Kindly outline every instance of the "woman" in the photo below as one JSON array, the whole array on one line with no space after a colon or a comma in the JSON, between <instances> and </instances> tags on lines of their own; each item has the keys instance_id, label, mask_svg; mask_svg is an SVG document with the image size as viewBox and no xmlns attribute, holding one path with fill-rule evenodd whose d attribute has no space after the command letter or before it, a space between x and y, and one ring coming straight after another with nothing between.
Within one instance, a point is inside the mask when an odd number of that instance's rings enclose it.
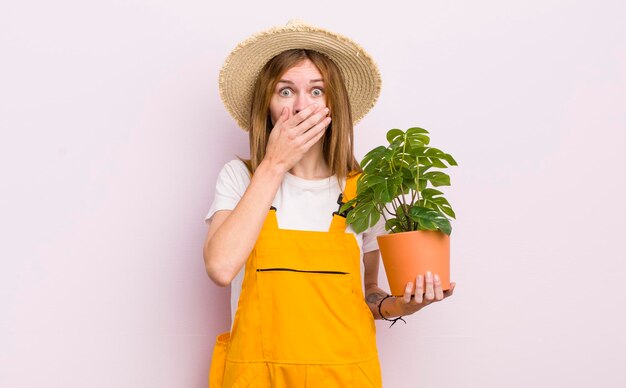
<instances>
[{"instance_id":1,"label":"woman","mask_svg":"<svg viewBox=\"0 0 626 388\"><path fill-rule=\"evenodd\" d=\"M386 319L411 314L428 304L451 295L453 288L444 295L437 275L418 277L414 285L409 283L403 298L390 297L377 286L379 256L375 236L385 232L382 223L357 236L345 223L345 214L338 214L339 205L354 196L360 167L353 154L353 124L365 115L376 101L381 86L378 69L369 55L353 41L328 31L293 21L286 26L257 34L240 44L228 57L220 75L220 93L226 107L243 129L249 131L250 161L232 160L222 170L218 178L215 199L207 216L210 224L204 249L204 257L208 276L222 287L231 284L234 322L230 333L220 336L214 352L210 378L210 387L260 386L285 387L321 386L332 387L378 387L382 386L376 345L374 319Z\"/></svg>"}]
</instances>

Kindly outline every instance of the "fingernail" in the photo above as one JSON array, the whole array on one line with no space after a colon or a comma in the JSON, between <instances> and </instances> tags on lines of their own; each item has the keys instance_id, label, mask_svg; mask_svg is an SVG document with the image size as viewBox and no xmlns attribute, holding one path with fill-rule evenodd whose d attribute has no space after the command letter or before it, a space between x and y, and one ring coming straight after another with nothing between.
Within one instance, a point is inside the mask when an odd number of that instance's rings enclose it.
<instances>
[{"instance_id":1,"label":"fingernail","mask_svg":"<svg viewBox=\"0 0 626 388\"><path fill-rule=\"evenodd\" d=\"M413 285L410 281L409 283L407 283L406 289L407 291L411 291L413 287Z\"/></svg>"},{"instance_id":2,"label":"fingernail","mask_svg":"<svg viewBox=\"0 0 626 388\"><path fill-rule=\"evenodd\" d=\"M429 271L426 272L426 277L429 278L433 277L432 276L432 273Z\"/></svg>"},{"instance_id":3,"label":"fingernail","mask_svg":"<svg viewBox=\"0 0 626 388\"><path fill-rule=\"evenodd\" d=\"M440 278L438 274L435 274L434 277L435 282L439 282L440 280Z\"/></svg>"}]
</instances>

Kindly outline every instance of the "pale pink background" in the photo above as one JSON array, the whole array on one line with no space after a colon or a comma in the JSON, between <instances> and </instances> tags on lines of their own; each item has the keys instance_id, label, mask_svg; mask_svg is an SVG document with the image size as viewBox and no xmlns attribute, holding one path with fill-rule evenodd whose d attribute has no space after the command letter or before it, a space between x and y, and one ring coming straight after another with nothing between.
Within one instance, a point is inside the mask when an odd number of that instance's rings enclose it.
<instances>
[{"instance_id":1,"label":"pale pink background","mask_svg":"<svg viewBox=\"0 0 626 388\"><path fill-rule=\"evenodd\" d=\"M457 294L444 304L432 306L390 329L384 321L377 326L385 387L626 387L625 293L622 284L626 270L624 159L626 120L626 4L622 1L417 1L395 2L331 1L303 2L116 1L4 1L0 8L0 223L2 235L0 250L0 387L173 387L205 388L214 336L228 327L228 291L214 286L205 274L201 251L206 229L203 219L211 201L216 175L223 163L247 152L247 139L226 113L217 94L217 73L231 47L250 34L295 17L344 33L360 42L378 60L385 84L378 105L357 127L357 156L383 141L386 129L419 125L431 129L433 144L455 155L461 166L451 171L454 186L445 190L458 215L453 234L453 277L458 283Z\"/></svg>"}]
</instances>

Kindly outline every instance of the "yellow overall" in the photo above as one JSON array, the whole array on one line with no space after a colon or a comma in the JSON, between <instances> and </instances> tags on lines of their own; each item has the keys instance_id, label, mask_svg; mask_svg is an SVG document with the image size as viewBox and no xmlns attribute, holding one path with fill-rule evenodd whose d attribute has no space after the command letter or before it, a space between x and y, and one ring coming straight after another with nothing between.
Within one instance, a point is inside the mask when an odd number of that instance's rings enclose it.
<instances>
[{"instance_id":1,"label":"yellow overall","mask_svg":"<svg viewBox=\"0 0 626 388\"><path fill-rule=\"evenodd\" d=\"M333 213L328 232L279 229L275 211L272 207L267 216L256 244L247 261L242 289L231 333L225 333L219 336L214 350L209 379L209 388L236 387L324 387L382 387L381 376L377 352L373 317L364 300L359 259L360 251L354 234L346 232L345 218ZM347 179L343 196L346 202L355 195L357 175Z\"/></svg>"}]
</instances>

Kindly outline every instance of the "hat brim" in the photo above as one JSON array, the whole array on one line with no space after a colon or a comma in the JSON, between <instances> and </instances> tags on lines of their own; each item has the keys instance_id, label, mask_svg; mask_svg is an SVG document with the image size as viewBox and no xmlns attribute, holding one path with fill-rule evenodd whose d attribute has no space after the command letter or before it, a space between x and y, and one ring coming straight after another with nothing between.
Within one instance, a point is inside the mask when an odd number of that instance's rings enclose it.
<instances>
[{"instance_id":1,"label":"hat brim","mask_svg":"<svg viewBox=\"0 0 626 388\"><path fill-rule=\"evenodd\" d=\"M329 57L338 67L344 80L349 97L354 123L359 122L375 104L380 93L381 79L377 65L369 54L355 42L344 36L319 28L304 24L289 24L283 27L276 27L256 34L239 44L228 56L220 72L219 81L220 96L225 106L241 128L247 131L249 127L249 119L254 85L261 70L269 60L282 52L292 49L306 49L316 51Z\"/></svg>"}]
</instances>

